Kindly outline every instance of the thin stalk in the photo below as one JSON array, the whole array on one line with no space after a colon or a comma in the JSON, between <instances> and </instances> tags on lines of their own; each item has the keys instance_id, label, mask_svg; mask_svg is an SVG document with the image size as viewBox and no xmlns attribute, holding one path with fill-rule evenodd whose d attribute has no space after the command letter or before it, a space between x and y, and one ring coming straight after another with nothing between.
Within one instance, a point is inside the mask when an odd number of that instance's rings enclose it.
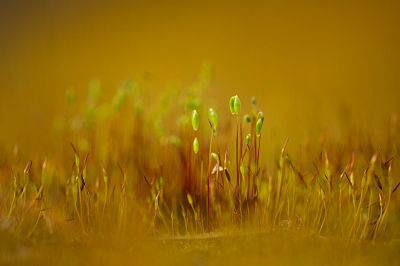
<instances>
[{"instance_id":1,"label":"thin stalk","mask_svg":"<svg viewBox=\"0 0 400 266\"><path fill-rule=\"evenodd\" d=\"M13 198L9 212L7 220L9 220L11 216L12 212L14 208L14 204L16 195L16 190L14 190Z\"/></svg>"},{"instance_id":2,"label":"thin stalk","mask_svg":"<svg viewBox=\"0 0 400 266\"><path fill-rule=\"evenodd\" d=\"M187 187L186 186L187 193L191 194L191 159L192 149L193 135L193 131L191 130L189 145L189 150L188 167L188 180L186 181Z\"/></svg>"},{"instance_id":3,"label":"thin stalk","mask_svg":"<svg viewBox=\"0 0 400 266\"><path fill-rule=\"evenodd\" d=\"M211 129L210 145L209 150L209 162L207 174L207 230L209 233L209 218L210 204L209 200L210 188L210 180L211 162L212 157L211 153L212 145L213 133L213 129Z\"/></svg>"},{"instance_id":4,"label":"thin stalk","mask_svg":"<svg viewBox=\"0 0 400 266\"><path fill-rule=\"evenodd\" d=\"M101 220L100 225L100 232L101 230L103 221L105 210L107 199L107 184L105 184L105 198L103 208Z\"/></svg>"},{"instance_id":5,"label":"thin stalk","mask_svg":"<svg viewBox=\"0 0 400 266\"><path fill-rule=\"evenodd\" d=\"M239 126L238 115L237 117L237 122L236 139L236 155L237 177L236 191L238 196L240 195L240 173L239 158L238 154L239 150Z\"/></svg>"}]
</instances>

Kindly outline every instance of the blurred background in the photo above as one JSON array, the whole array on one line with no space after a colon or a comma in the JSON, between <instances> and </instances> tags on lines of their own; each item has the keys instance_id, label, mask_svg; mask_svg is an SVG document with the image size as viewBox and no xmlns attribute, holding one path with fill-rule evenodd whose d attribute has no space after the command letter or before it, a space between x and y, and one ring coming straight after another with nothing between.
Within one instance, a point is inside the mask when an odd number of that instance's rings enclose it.
<instances>
[{"instance_id":1,"label":"blurred background","mask_svg":"<svg viewBox=\"0 0 400 266\"><path fill-rule=\"evenodd\" d=\"M91 80L96 79L102 82L102 100L112 99L122 80L129 77L145 79L148 92L157 96L171 81L178 82L183 88L193 82L206 59L214 63L215 77L207 97L227 113L229 97L238 93L244 108L249 108L251 96L257 96L259 107L264 111L269 127L276 129L283 138L291 137L296 143L314 132L316 137L327 128L339 136L342 124L354 124L373 135L379 145L379 136L389 125L392 115L400 111L400 1L167 1L56 1L1 1L0 17L0 144L9 154L17 141L21 149L52 151L52 124L55 115L65 111L65 90L73 88L79 101L84 101Z\"/></svg>"}]
</instances>

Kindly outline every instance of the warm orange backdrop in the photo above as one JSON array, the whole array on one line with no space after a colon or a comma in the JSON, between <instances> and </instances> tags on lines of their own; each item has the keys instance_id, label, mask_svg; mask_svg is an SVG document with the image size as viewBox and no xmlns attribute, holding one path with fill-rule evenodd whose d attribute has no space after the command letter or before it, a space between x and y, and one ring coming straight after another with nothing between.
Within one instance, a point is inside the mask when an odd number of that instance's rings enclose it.
<instances>
[{"instance_id":1,"label":"warm orange backdrop","mask_svg":"<svg viewBox=\"0 0 400 266\"><path fill-rule=\"evenodd\" d=\"M230 95L238 94L243 102L256 95L271 125L279 126L283 135L289 136L298 135L300 139L314 123L321 129L340 116L339 107L347 106L353 121L369 121L366 130L388 124L391 114L400 109L400 1L217 1L103 1L88 1L1 1L0 14L0 144L10 149L17 140L28 149L46 145L54 114L61 112L65 103L65 89L72 87L83 91L77 95L83 100L90 80L98 77L104 84L105 97L114 95L118 85L123 78L135 76L141 71L148 71L155 92L162 90L169 79L179 79L184 84L189 84L198 71L204 59L211 59L216 66L215 99L226 106Z\"/></svg>"}]
</instances>

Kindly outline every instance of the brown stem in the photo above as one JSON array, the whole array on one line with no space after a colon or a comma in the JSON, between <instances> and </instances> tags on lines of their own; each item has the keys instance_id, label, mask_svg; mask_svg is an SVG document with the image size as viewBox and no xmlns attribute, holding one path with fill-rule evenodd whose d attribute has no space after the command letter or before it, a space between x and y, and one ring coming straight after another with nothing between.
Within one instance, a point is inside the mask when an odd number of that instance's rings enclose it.
<instances>
[{"instance_id":1,"label":"brown stem","mask_svg":"<svg viewBox=\"0 0 400 266\"><path fill-rule=\"evenodd\" d=\"M257 165L256 174L258 177L259 169L259 159L260 149L261 145L260 147L261 137L261 133L259 137L258 151L257 160ZM254 192L257 192L257 187L255 187L256 191Z\"/></svg>"},{"instance_id":2,"label":"brown stem","mask_svg":"<svg viewBox=\"0 0 400 266\"><path fill-rule=\"evenodd\" d=\"M248 172L248 185L247 198L249 198L251 185L251 174L249 169ZM251 148L251 143L250 141L248 146L249 148L249 157L248 166L250 170L251 166L252 156L250 146ZM252 118L251 125L251 131L250 135L252 139L253 137L253 131L254 121Z\"/></svg>"},{"instance_id":3,"label":"brown stem","mask_svg":"<svg viewBox=\"0 0 400 266\"><path fill-rule=\"evenodd\" d=\"M256 133L254 136L254 148L255 146L254 155L255 163L257 164L257 144ZM252 173L253 177L253 187L252 192L254 196L255 183L256 181L255 178L255 174L253 173L257 172L257 169ZM258 167L257 165L255 166Z\"/></svg>"},{"instance_id":4,"label":"brown stem","mask_svg":"<svg viewBox=\"0 0 400 266\"><path fill-rule=\"evenodd\" d=\"M239 168L240 170L240 166L242 162L242 158L243 154L242 151L243 135L242 126L242 122L240 122L240 135L239 142L240 140L239 147L240 150L239 155L240 155L239 160ZM241 188L243 186L243 184L241 184L242 186L238 186L240 187L239 188L240 193L242 191ZM239 185L240 185L240 177L239 179Z\"/></svg>"},{"instance_id":5,"label":"brown stem","mask_svg":"<svg viewBox=\"0 0 400 266\"><path fill-rule=\"evenodd\" d=\"M236 157L237 173L237 182L236 186L237 194L240 195L239 179L239 175L240 171L239 166L238 150L239 142L239 127L238 116L237 119L237 126L236 143Z\"/></svg>"},{"instance_id":6,"label":"brown stem","mask_svg":"<svg viewBox=\"0 0 400 266\"><path fill-rule=\"evenodd\" d=\"M191 156L193 136L193 132L191 129L191 134L190 138L189 149L188 168L188 178L186 182L186 189L187 193L191 194Z\"/></svg>"},{"instance_id":7,"label":"brown stem","mask_svg":"<svg viewBox=\"0 0 400 266\"><path fill-rule=\"evenodd\" d=\"M207 230L209 233L209 212L210 206L209 208L210 201L209 201L210 185L210 178L208 174L207 187Z\"/></svg>"}]
</instances>

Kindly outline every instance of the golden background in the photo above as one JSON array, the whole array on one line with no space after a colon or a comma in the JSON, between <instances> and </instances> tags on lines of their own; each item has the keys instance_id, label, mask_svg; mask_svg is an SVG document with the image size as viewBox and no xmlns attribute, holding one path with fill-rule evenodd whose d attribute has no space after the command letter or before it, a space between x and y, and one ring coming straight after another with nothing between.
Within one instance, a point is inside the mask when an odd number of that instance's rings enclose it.
<instances>
[{"instance_id":1,"label":"golden background","mask_svg":"<svg viewBox=\"0 0 400 266\"><path fill-rule=\"evenodd\" d=\"M114 95L122 79L145 74L154 94L164 89L170 80L178 80L184 86L190 84L197 74L204 60L211 60L215 66L215 76L209 98L227 109L230 96L238 94L245 108L250 106L250 96L256 96L270 127L276 127L283 136L303 139L314 127L320 131L343 120L358 125L373 135L389 124L391 115L399 111L400 101L400 1L217 1L97 1L90 3L83 1L1 1L0 16L0 143L9 154L16 142L25 150L52 151L51 133L53 117L65 109L65 89L75 88L78 99L84 100L90 81L95 78L103 83L103 101Z\"/></svg>"}]
</instances>

